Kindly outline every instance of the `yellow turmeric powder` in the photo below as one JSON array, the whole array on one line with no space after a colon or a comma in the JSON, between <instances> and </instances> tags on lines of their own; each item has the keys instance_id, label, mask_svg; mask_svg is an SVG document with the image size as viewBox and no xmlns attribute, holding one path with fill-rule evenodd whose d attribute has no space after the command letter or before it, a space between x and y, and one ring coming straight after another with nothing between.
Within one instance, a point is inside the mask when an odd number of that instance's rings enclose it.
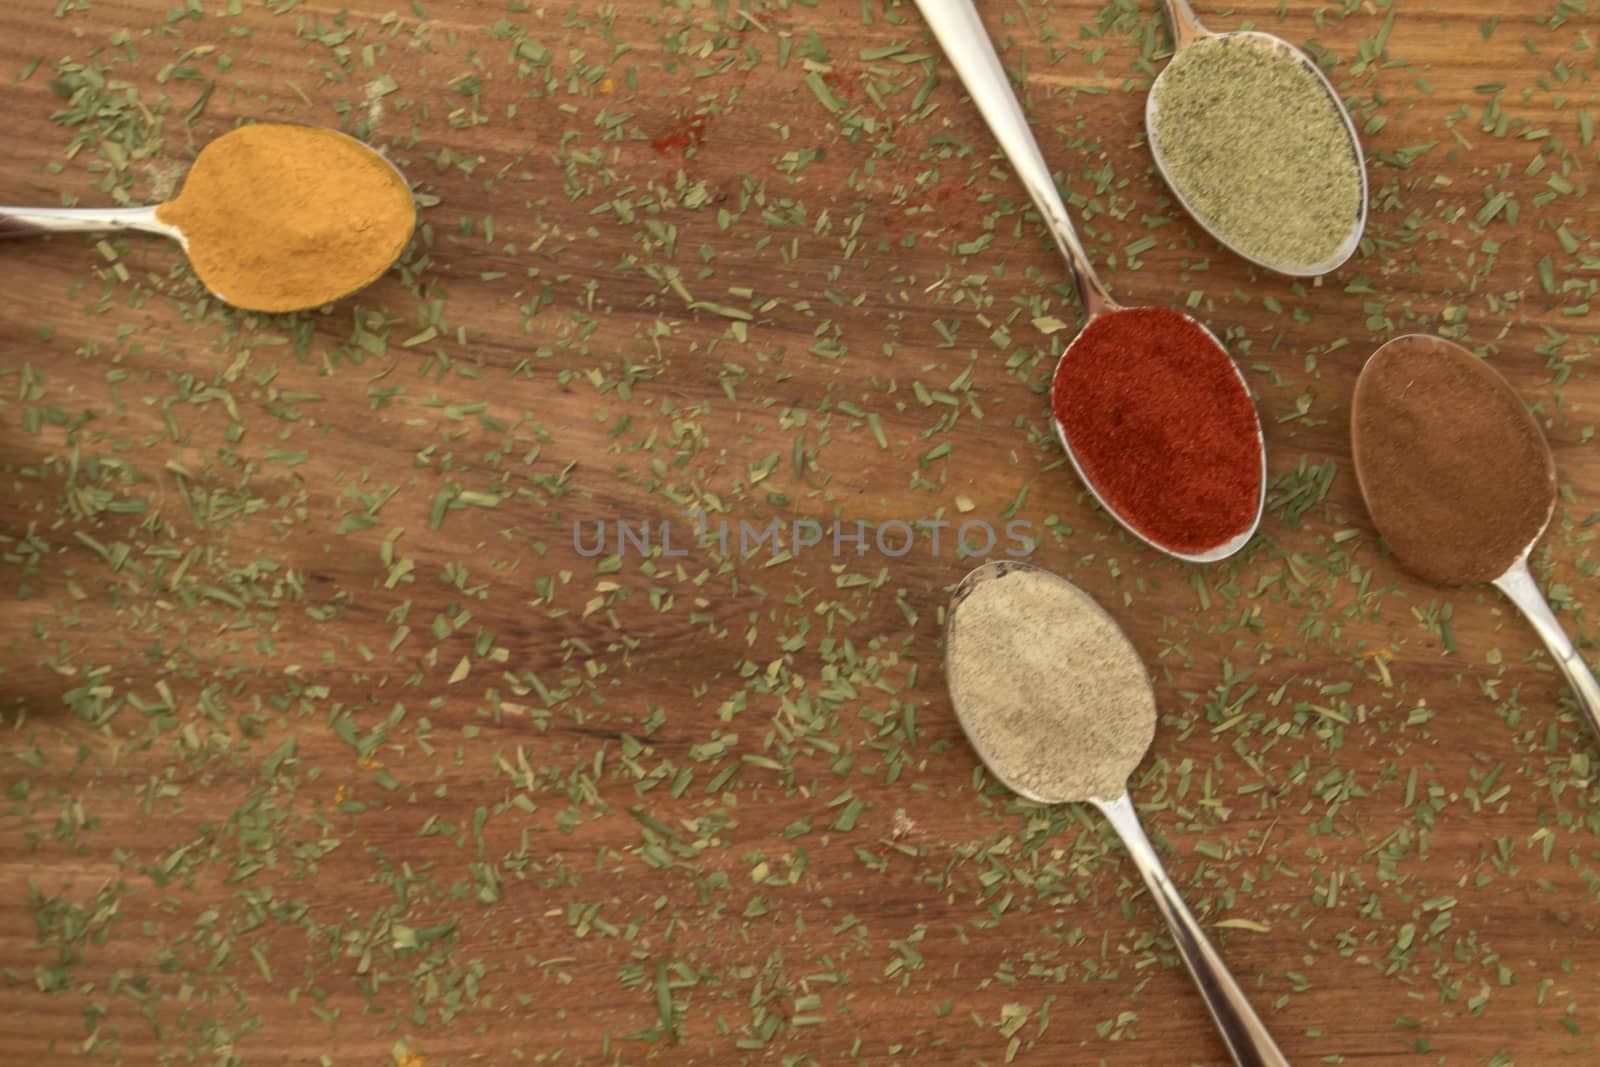
<instances>
[{"instance_id":1,"label":"yellow turmeric powder","mask_svg":"<svg viewBox=\"0 0 1600 1067\"><path fill-rule=\"evenodd\" d=\"M230 304L249 310L279 312L316 307L352 293L380 277L402 253L415 225L415 203L405 180L382 156L353 138L325 128L260 123L237 128L207 145L189 172L176 199L157 208L158 218L183 232L190 261L204 286Z\"/></svg>"}]
</instances>

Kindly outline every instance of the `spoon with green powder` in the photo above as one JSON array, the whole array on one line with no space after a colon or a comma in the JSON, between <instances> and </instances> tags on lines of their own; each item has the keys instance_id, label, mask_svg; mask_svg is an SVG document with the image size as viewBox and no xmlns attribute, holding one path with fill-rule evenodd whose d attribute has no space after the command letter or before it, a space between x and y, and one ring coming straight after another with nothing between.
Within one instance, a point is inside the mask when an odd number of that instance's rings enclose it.
<instances>
[{"instance_id":1,"label":"spoon with green powder","mask_svg":"<svg viewBox=\"0 0 1600 1067\"><path fill-rule=\"evenodd\" d=\"M985 563L962 579L952 596L945 623L947 682L956 716L978 756L993 775L1021 797L1043 804L1086 802L1099 809L1111 823L1135 863L1235 1062L1242 1067L1287 1067L1288 1062L1181 897L1140 824L1126 784L1153 739L1156 723L1155 699L1141 658L1119 626L1091 597L1061 577L1029 564L1008 561Z\"/></svg>"},{"instance_id":2,"label":"spoon with green powder","mask_svg":"<svg viewBox=\"0 0 1600 1067\"><path fill-rule=\"evenodd\" d=\"M1600 685L1559 623L1529 570L1528 557L1552 518L1558 490L1553 460L1540 430L1515 390L1499 373L1468 350L1443 338L1410 334L1385 343L1368 359L1357 380L1351 414L1353 460L1360 487L1375 526L1399 562L1421 578L1449 587L1493 583L1522 611L1547 646L1596 737L1600 739Z\"/></svg>"},{"instance_id":3,"label":"spoon with green powder","mask_svg":"<svg viewBox=\"0 0 1600 1067\"><path fill-rule=\"evenodd\" d=\"M1342 265L1360 244L1368 213L1367 175L1356 130L1339 95L1315 62L1284 40L1261 32L1212 33L1204 28L1187 0L1163 0L1173 31L1175 54L1153 84L1146 103L1146 131L1156 164L1180 203L1212 236L1239 255L1280 274L1304 277L1326 274Z\"/></svg>"}]
</instances>

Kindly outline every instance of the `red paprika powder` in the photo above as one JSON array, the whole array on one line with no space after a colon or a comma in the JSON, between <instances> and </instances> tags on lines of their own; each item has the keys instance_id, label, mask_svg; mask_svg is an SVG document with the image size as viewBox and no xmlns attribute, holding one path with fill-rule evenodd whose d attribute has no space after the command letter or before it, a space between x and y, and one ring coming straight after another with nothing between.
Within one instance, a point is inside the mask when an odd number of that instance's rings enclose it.
<instances>
[{"instance_id":1,"label":"red paprika powder","mask_svg":"<svg viewBox=\"0 0 1600 1067\"><path fill-rule=\"evenodd\" d=\"M1168 308L1144 307L1113 311L1094 318L1065 352L1056 371L1052 391L1053 410L1086 479L1123 522L1150 541L1180 553L1197 554L1217 548L1247 531L1255 520L1262 487L1262 452L1255 408L1227 353L1192 319Z\"/></svg>"}]
</instances>

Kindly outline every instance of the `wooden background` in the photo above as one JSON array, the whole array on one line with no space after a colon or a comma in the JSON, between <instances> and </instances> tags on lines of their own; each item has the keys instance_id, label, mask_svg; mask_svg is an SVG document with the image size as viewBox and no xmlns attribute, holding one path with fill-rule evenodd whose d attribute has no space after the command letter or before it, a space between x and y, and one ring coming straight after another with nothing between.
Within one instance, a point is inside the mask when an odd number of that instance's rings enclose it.
<instances>
[{"instance_id":1,"label":"wooden background","mask_svg":"<svg viewBox=\"0 0 1600 1067\"><path fill-rule=\"evenodd\" d=\"M1213 27L1259 26L1315 50L1353 104L1371 164L1372 222L1356 259L1313 285L1262 275L1214 246L1163 194L1142 145L1141 106L1167 32L1153 4L1012 0L982 5L1097 261L1122 302L1184 304L1227 339L1259 395L1274 486L1260 536L1233 562L1197 569L1153 557L1086 501L1047 431L1047 376L1077 314L1060 264L911 6L878 1L22 0L0 9L0 69L10 132L0 202L105 204L160 199L207 140L245 119L325 123L363 135L403 166L423 199L422 227L402 266L365 293L315 315L252 318L206 300L172 246L142 238L19 241L0 248L1 709L0 1050L12 1062L446 1064L1220 1064L1226 1057L1122 850L1090 813L1019 805L983 779L951 716L941 675L941 604L972 561L921 536L910 554L737 551L739 522L1024 521L1040 543L1033 559L1071 577L1115 612L1153 667L1164 718L1133 793L1175 877L1295 1063L1550 1064L1600 1058L1600 828L1594 746L1534 636L1494 591L1432 589L1399 573L1371 533L1348 462L1348 396L1365 355L1398 332L1445 332L1479 349L1535 404L1555 450L1564 498L1536 562L1568 628L1585 640L1600 473L1592 448L1600 231L1593 204L1596 43L1593 3L1202 4ZM673 524L674 553L584 555L572 532L619 520ZM733 546L689 547L695 507L733 525Z\"/></svg>"}]
</instances>

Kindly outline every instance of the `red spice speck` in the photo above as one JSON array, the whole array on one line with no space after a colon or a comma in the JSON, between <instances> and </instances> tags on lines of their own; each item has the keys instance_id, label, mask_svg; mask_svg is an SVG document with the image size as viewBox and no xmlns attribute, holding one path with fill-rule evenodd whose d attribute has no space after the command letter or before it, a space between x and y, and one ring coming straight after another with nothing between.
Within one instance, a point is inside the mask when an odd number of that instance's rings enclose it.
<instances>
[{"instance_id":1,"label":"red spice speck","mask_svg":"<svg viewBox=\"0 0 1600 1067\"><path fill-rule=\"evenodd\" d=\"M869 72L849 65L836 63L833 68L821 75L822 81L844 102L854 102L859 91Z\"/></svg>"},{"instance_id":2,"label":"red spice speck","mask_svg":"<svg viewBox=\"0 0 1600 1067\"><path fill-rule=\"evenodd\" d=\"M1178 552L1195 554L1219 547L1247 530L1254 520L1262 486L1261 449L1256 411L1226 352L1193 320L1171 308L1143 307L1112 312L1095 318L1065 352L1053 382L1051 403L1088 481L1120 518L1149 540Z\"/></svg>"},{"instance_id":3,"label":"red spice speck","mask_svg":"<svg viewBox=\"0 0 1600 1067\"><path fill-rule=\"evenodd\" d=\"M651 140L651 146L657 153L664 154L675 149L682 152L701 143L705 135L708 119L705 114L698 114L691 117Z\"/></svg>"},{"instance_id":4,"label":"red spice speck","mask_svg":"<svg viewBox=\"0 0 1600 1067\"><path fill-rule=\"evenodd\" d=\"M953 182L949 182L930 189L914 191L906 195L900 209L890 219L890 230L897 235L931 229L939 230L955 236L963 236L978 230L983 219L985 208L978 198L978 190Z\"/></svg>"}]
</instances>

